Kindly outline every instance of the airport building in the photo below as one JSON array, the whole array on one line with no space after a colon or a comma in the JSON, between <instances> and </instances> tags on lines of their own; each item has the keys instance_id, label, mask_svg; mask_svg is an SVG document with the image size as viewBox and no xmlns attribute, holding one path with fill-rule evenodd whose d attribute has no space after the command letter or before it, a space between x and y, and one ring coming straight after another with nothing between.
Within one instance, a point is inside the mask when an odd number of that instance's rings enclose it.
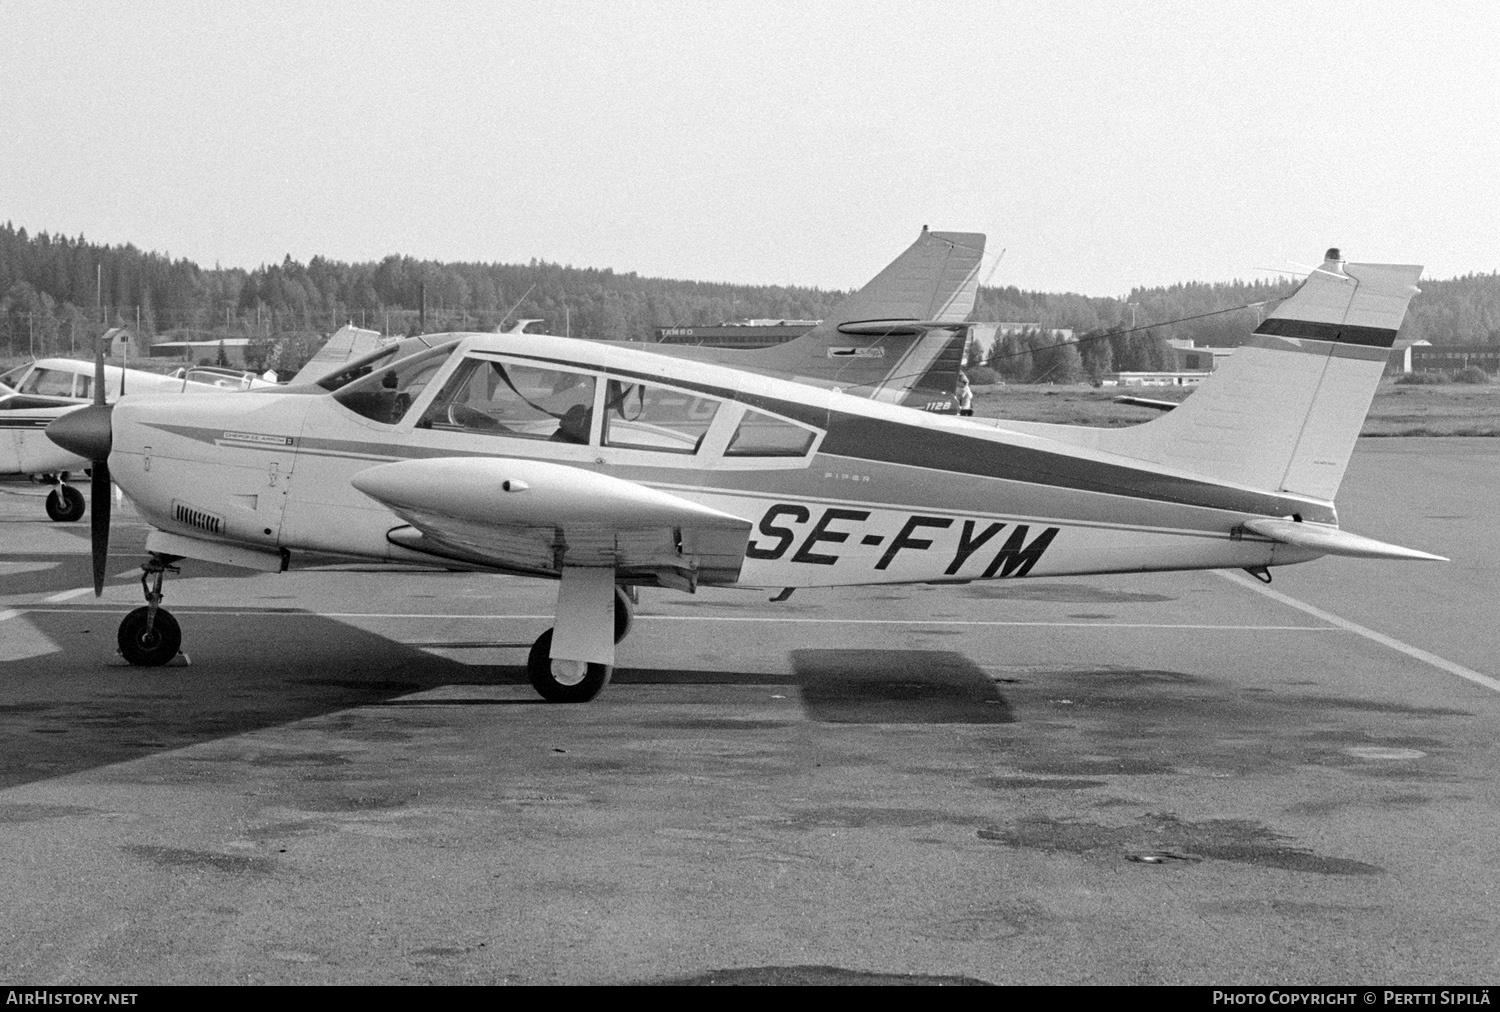
<instances>
[{"instance_id":1,"label":"airport building","mask_svg":"<svg viewBox=\"0 0 1500 1012\"><path fill-rule=\"evenodd\" d=\"M1104 385L1136 386L1196 385L1204 381L1234 353L1234 348L1198 347L1192 339L1168 339L1168 344L1174 359L1172 369L1152 371L1116 372L1105 375Z\"/></svg>"},{"instance_id":2,"label":"airport building","mask_svg":"<svg viewBox=\"0 0 1500 1012\"><path fill-rule=\"evenodd\" d=\"M230 366L241 367L245 365L244 353L251 339L242 337L205 341L171 341L156 343L149 348L148 353L152 357L180 359L188 361L198 361L203 359L216 360L220 349L224 350L226 360Z\"/></svg>"},{"instance_id":3,"label":"airport building","mask_svg":"<svg viewBox=\"0 0 1500 1012\"><path fill-rule=\"evenodd\" d=\"M1435 346L1424 340L1405 346L1394 357L1390 368L1403 374L1429 372L1455 373L1470 367L1477 367L1491 375L1500 374L1500 345L1453 345Z\"/></svg>"},{"instance_id":4,"label":"airport building","mask_svg":"<svg viewBox=\"0 0 1500 1012\"><path fill-rule=\"evenodd\" d=\"M1213 372L1234 352L1234 348L1198 347L1192 338L1186 339L1168 339L1167 343L1173 351L1176 369L1183 372Z\"/></svg>"}]
</instances>

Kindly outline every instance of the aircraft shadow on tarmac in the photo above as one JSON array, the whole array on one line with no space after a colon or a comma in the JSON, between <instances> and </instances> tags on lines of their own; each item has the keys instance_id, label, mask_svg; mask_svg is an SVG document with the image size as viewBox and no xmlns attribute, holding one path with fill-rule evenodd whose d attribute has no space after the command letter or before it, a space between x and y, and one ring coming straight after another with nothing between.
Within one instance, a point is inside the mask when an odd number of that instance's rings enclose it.
<instances>
[{"instance_id":1,"label":"aircraft shadow on tarmac","mask_svg":"<svg viewBox=\"0 0 1500 1012\"><path fill-rule=\"evenodd\" d=\"M91 560L86 553L25 553L11 552L5 554L5 562L20 565L21 571L4 574L3 590L6 595L44 594L60 590L89 586L92 581ZM123 549L111 552L106 587L137 583L144 553ZM254 571L211 563L193 561L191 576L201 578L245 578L261 574ZM171 605L169 584L169 599L167 605Z\"/></svg>"},{"instance_id":2,"label":"aircraft shadow on tarmac","mask_svg":"<svg viewBox=\"0 0 1500 1012\"><path fill-rule=\"evenodd\" d=\"M613 684L726 684L789 685L798 687L810 719L838 723L1010 723L1015 719L1008 703L999 693L992 679L964 655L949 651L919 650L805 649L791 652L792 675L717 671L618 669L612 677Z\"/></svg>"},{"instance_id":3,"label":"aircraft shadow on tarmac","mask_svg":"<svg viewBox=\"0 0 1500 1012\"><path fill-rule=\"evenodd\" d=\"M404 705L400 697L444 686L525 684L523 667L466 665L317 615L267 615L247 622L246 616L203 609L182 616L191 631L192 667L132 668L115 654L115 613L58 611L28 613L24 619L59 650L0 664L0 789L360 706ZM987 675L961 654L946 651L801 650L792 653L793 675L682 670L619 669L615 678L621 685L785 684L797 686L810 719L844 723L1006 723L1015 717ZM526 700L446 700L446 705L473 703L516 705Z\"/></svg>"},{"instance_id":4,"label":"aircraft shadow on tarmac","mask_svg":"<svg viewBox=\"0 0 1500 1012\"><path fill-rule=\"evenodd\" d=\"M928 650L871 650L805 649L792 652L792 661L809 715L815 720L843 723L954 723L977 724L1010 723L1015 719L1008 703L1000 694L991 678L968 658L956 652Z\"/></svg>"}]
</instances>

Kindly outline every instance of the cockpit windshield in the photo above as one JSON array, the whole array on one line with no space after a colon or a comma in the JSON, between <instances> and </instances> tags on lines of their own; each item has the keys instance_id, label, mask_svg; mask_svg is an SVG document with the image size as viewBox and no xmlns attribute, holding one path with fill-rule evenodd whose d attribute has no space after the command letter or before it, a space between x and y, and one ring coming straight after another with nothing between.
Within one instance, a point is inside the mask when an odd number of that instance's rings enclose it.
<instances>
[{"instance_id":1,"label":"cockpit windshield","mask_svg":"<svg viewBox=\"0 0 1500 1012\"><path fill-rule=\"evenodd\" d=\"M400 340L370 352L339 370L316 381L317 385L329 391L335 391L356 380L365 377L385 363L393 363L429 348L438 348L454 344L458 339L450 339L437 345L428 337L418 336Z\"/></svg>"},{"instance_id":2,"label":"cockpit windshield","mask_svg":"<svg viewBox=\"0 0 1500 1012\"><path fill-rule=\"evenodd\" d=\"M394 424L400 421L431 380L454 352L457 342L452 341L378 368L334 392L334 399L350 410L377 422Z\"/></svg>"},{"instance_id":3,"label":"cockpit windshield","mask_svg":"<svg viewBox=\"0 0 1500 1012\"><path fill-rule=\"evenodd\" d=\"M27 363L0 374L0 384L14 391L19 385L22 378L25 374L27 370L31 368L32 363Z\"/></svg>"}]
</instances>

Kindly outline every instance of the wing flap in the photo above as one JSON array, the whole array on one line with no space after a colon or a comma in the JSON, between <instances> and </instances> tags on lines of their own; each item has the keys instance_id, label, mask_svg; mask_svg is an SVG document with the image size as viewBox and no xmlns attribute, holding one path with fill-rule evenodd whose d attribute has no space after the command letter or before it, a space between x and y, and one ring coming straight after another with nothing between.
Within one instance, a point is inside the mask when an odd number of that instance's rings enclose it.
<instances>
[{"instance_id":1,"label":"wing flap","mask_svg":"<svg viewBox=\"0 0 1500 1012\"><path fill-rule=\"evenodd\" d=\"M1259 518L1245 521L1242 526L1247 530L1282 543L1326 554L1365 558L1407 560L1450 561L1444 557L1382 542L1328 526L1281 519Z\"/></svg>"}]
</instances>

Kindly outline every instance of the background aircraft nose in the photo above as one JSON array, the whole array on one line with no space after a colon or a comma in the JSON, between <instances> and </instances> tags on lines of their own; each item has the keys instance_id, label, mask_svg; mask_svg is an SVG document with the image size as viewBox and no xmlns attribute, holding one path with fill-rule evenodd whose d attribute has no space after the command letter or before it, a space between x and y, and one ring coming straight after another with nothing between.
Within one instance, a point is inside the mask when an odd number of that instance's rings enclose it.
<instances>
[{"instance_id":1,"label":"background aircraft nose","mask_svg":"<svg viewBox=\"0 0 1500 1012\"><path fill-rule=\"evenodd\" d=\"M112 447L111 405L90 405L60 416L48 425L45 431L48 438L67 450L91 461L107 459Z\"/></svg>"}]
</instances>

